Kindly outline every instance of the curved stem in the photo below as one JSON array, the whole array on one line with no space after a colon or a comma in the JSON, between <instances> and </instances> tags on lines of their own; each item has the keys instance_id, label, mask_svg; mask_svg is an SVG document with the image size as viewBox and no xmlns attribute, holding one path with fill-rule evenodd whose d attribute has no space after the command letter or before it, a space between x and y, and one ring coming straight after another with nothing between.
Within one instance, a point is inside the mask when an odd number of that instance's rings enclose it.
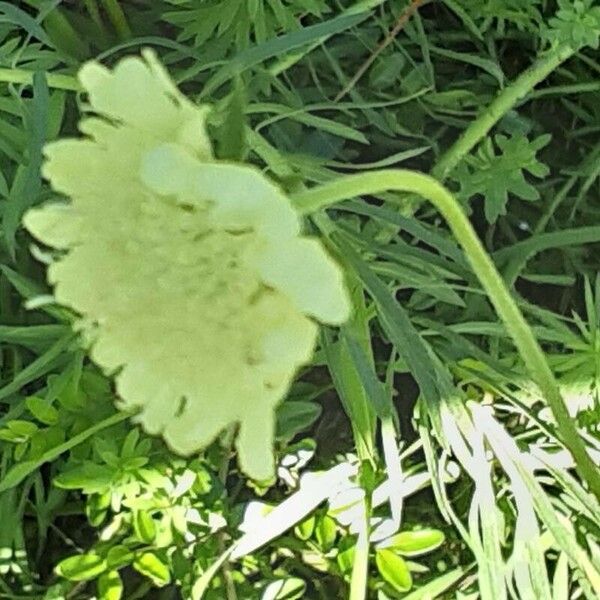
<instances>
[{"instance_id":1,"label":"curved stem","mask_svg":"<svg viewBox=\"0 0 600 600\"><path fill-rule=\"evenodd\" d=\"M575 425L569 414L555 379L542 350L507 287L458 202L446 188L430 176L416 172L403 170L386 170L347 176L296 195L292 198L297 209L306 214L325 208L343 200L363 195L371 195L387 191L397 191L417 194L430 201L445 218L456 239L462 246L472 268L515 344L532 378L536 382L554 415L560 440L572 454L580 477L587 482L593 493L600 499L600 472L590 457Z\"/></svg>"}]
</instances>

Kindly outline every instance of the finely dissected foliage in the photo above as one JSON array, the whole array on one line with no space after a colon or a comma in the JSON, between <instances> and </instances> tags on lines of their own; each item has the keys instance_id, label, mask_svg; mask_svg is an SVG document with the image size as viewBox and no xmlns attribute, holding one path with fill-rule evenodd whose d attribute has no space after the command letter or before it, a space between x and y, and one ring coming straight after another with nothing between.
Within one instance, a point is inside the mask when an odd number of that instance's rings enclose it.
<instances>
[{"instance_id":1,"label":"finely dissected foliage","mask_svg":"<svg viewBox=\"0 0 600 600\"><path fill-rule=\"evenodd\" d=\"M506 215L509 193L524 200L532 201L539 199L539 191L527 181L524 172L539 178L545 177L549 172L548 168L536 158L536 153L550 142L550 136L542 136L530 142L523 135L516 135L511 138L499 135L493 140L500 151L497 155L492 139L488 138L475 155L470 157L459 166L454 175L461 185L460 195L468 202L478 195L484 199L484 211L488 221L493 224L500 215Z\"/></svg>"},{"instance_id":2,"label":"finely dissected foliage","mask_svg":"<svg viewBox=\"0 0 600 600\"><path fill-rule=\"evenodd\" d=\"M547 34L549 40L561 43L567 42L577 49L588 46L598 50L600 38L600 6L594 6L594 0L559 0L559 9L554 17L549 21L550 29Z\"/></svg>"},{"instance_id":3,"label":"finely dissected foliage","mask_svg":"<svg viewBox=\"0 0 600 600\"><path fill-rule=\"evenodd\" d=\"M40 600L176 600L596 600L600 595L600 210L599 0L88 0L76 1L14 0L0 6L0 597Z\"/></svg>"},{"instance_id":4,"label":"finely dissected foliage","mask_svg":"<svg viewBox=\"0 0 600 600\"><path fill-rule=\"evenodd\" d=\"M464 10L471 14L474 19L483 20L487 27L495 20L506 21L516 24L521 29L526 27L532 29L539 25L542 18L539 9L540 0L457 0Z\"/></svg>"},{"instance_id":5,"label":"finely dissected foliage","mask_svg":"<svg viewBox=\"0 0 600 600\"><path fill-rule=\"evenodd\" d=\"M41 241L63 251L49 268L48 277L58 302L79 314L78 328L84 330L93 360L109 374L115 373L122 409L142 411L136 418L149 433L162 434L173 449L186 455L207 446L223 428L239 422L238 450L242 468L257 480L273 477L274 409L287 391L298 367L310 361L318 332L312 317L334 325L345 322L350 310L341 274L317 240L300 236L300 221L284 194L257 171L246 167L215 162L204 130L206 109L195 107L179 94L151 52L144 59L126 58L111 72L94 62L83 67L79 77L97 117L84 120L79 127L87 139L58 141L47 147L44 173L55 189L73 199L67 204L51 204L27 213L24 224Z\"/></svg>"},{"instance_id":6,"label":"finely dissected foliage","mask_svg":"<svg viewBox=\"0 0 600 600\"><path fill-rule=\"evenodd\" d=\"M319 16L330 11L325 0L166 0L178 10L167 11L164 16L167 21L181 28L180 39L186 40L192 37L197 45L208 44L216 41L217 45L228 46L235 42L238 47L245 47L251 44L253 38L258 42L262 42L278 33L299 28L299 18L306 13Z\"/></svg>"}]
</instances>

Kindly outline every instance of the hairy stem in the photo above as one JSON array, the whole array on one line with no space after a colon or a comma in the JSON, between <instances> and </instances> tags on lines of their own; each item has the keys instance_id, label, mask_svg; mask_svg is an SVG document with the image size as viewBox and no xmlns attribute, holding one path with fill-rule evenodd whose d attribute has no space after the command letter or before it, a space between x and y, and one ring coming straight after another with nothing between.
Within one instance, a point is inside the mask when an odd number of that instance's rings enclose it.
<instances>
[{"instance_id":1,"label":"hairy stem","mask_svg":"<svg viewBox=\"0 0 600 600\"><path fill-rule=\"evenodd\" d=\"M465 156L486 136L495 124L523 98L527 95L554 70L573 55L575 51L568 45L561 45L539 57L537 61L499 94L493 102L474 120L470 124L456 142L445 152L431 172L432 176L443 182Z\"/></svg>"},{"instance_id":2,"label":"hairy stem","mask_svg":"<svg viewBox=\"0 0 600 600\"><path fill-rule=\"evenodd\" d=\"M473 270L479 279L497 313L511 336L532 378L536 382L554 415L560 440L573 456L578 474L589 486L592 492L600 499L600 471L590 457L575 425L569 414L553 374L541 348L507 287L458 202L448 190L432 177L417 172L402 170L386 170L348 176L295 195L294 202L297 209L306 214L325 208L343 200L363 195L371 195L388 191L394 191L414 193L430 201L445 218L456 239L462 246Z\"/></svg>"}]
</instances>

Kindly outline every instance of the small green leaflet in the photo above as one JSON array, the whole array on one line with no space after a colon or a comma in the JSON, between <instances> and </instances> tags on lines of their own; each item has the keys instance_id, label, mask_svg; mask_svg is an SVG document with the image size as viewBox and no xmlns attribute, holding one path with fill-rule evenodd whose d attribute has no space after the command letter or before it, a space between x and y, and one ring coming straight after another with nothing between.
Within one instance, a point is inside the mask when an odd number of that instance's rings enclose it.
<instances>
[{"instance_id":1,"label":"small green leaflet","mask_svg":"<svg viewBox=\"0 0 600 600\"><path fill-rule=\"evenodd\" d=\"M466 202L475 196L482 196L484 200L484 212L489 223L493 223L502 215L506 214L509 195L511 194L523 200L531 201L539 199L539 191L526 180L525 173L541 178L547 176L549 172L548 167L537 159L537 153L550 142L551 135L542 135L531 141L521 134L510 136L496 135L493 140L488 137L480 146L476 153L468 157L456 170L453 176L460 184L460 195Z\"/></svg>"}]
</instances>

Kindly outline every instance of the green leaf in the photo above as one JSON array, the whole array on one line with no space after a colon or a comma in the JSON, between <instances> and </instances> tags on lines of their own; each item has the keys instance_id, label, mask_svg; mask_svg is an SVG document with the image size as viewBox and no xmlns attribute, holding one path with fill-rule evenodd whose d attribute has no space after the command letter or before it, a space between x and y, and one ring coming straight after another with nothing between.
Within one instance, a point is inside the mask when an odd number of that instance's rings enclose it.
<instances>
[{"instance_id":1,"label":"green leaf","mask_svg":"<svg viewBox=\"0 0 600 600\"><path fill-rule=\"evenodd\" d=\"M153 519L147 511L141 510L133 513L133 522L134 530L139 540L148 544L152 544L156 535L156 527Z\"/></svg>"},{"instance_id":2,"label":"green leaf","mask_svg":"<svg viewBox=\"0 0 600 600\"><path fill-rule=\"evenodd\" d=\"M9 201L3 212L2 219L4 230L4 238L10 254L14 258L16 250L15 236L24 212L36 202L41 191L41 171L43 156L43 147L46 141L46 134L50 96L45 74L41 72L35 72L33 78L33 96L30 109L25 109L24 119L26 124L28 135L28 160L27 164L19 166L10 194Z\"/></svg>"},{"instance_id":3,"label":"green leaf","mask_svg":"<svg viewBox=\"0 0 600 600\"><path fill-rule=\"evenodd\" d=\"M98 493L104 491L111 483L116 472L110 467L90 462L86 462L80 466L60 474L54 479L54 483L57 487L70 490L80 489L88 493Z\"/></svg>"},{"instance_id":4,"label":"green leaf","mask_svg":"<svg viewBox=\"0 0 600 600\"><path fill-rule=\"evenodd\" d=\"M47 347L50 343L55 342L69 331L66 326L53 324L54 325L35 325L23 327L14 326L0 326L0 342L25 346L31 348Z\"/></svg>"},{"instance_id":5,"label":"green leaf","mask_svg":"<svg viewBox=\"0 0 600 600\"><path fill-rule=\"evenodd\" d=\"M303 597L306 591L306 583L302 580L298 578L289 578L272 582L266 587L260 600L297 600Z\"/></svg>"},{"instance_id":6,"label":"green leaf","mask_svg":"<svg viewBox=\"0 0 600 600\"><path fill-rule=\"evenodd\" d=\"M74 448L96 433L129 418L128 413L118 413L100 422L63 443L45 452L39 459L22 462L14 465L0 482L0 492L3 492L16 486L28 476L45 463L54 460L63 453Z\"/></svg>"},{"instance_id":7,"label":"green leaf","mask_svg":"<svg viewBox=\"0 0 600 600\"><path fill-rule=\"evenodd\" d=\"M62 52L76 59L81 60L89 55L89 44L77 31L66 16L66 12L56 8L54 10L46 11L46 17L44 20L44 26L54 46Z\"/></svg>"},{"instance_id":8,"label":"green leaf","mask_svg":"<svg viewBox=\"0 0 600 600\"><path fill-rule=\"evenodd\" d=\"M390 550L382 549L376 552L376 563L378 571L384 580L397 592L405 592L410 590L412 586L412 577L406 563L403 558Z\"/></svg>"},{"instance_id":9,"label":"green leaf","mask_svg":"<svg viewBox=\"0 0 600 600\"><path fill-rule=\"evenodd\" d=\"M43 354L37 358L21 371L6 385L0 389L0 400L5 398L19 391L22 387L47 373L56 366L57 362L64 361L67 350L72 343L74 338L73 333L69 333L61 338Z\"/></svg>"},{"instance_id":10,"label":"green leaf","mask_svg":"<svg viewBox=\"0 0 600 600\"><path fill-rule=\"evenodd\" d=\"M483 196L485 214L489 223L493 223L502 215L506 214L509 196L513 195L524 200L531 201L539 199L539 191L526 180L525 173L541 178L549 173L548 167L536 158L537 152L550 142L550 135L544 135L530 141L520 133L509 138L502 135L496 135L493 143L491 138L487 138L479 148L476 154L470 156L454 171L453 176L461 185L460 195L466 202L475 196Z\"/></svg>"},{"instance_id":11,"label":"green leaf","mask_svg":"<svg viewBox=\"0 0 600 600\"><path fill-rule=\"evenodd\" d=\"M497 80L501 87L504 83L504 73L498 64L490 59L484 58L478 54L473 53L459 52L454 51L444 48L432 46L431 49L432 53L438 54L452 60L464 62L478 67L490 74Z\"/></svg>"},{"instance_id":12,"label":"green leaf","mask_svg":"<svg viewBox=\"0 0 600 600\"><path fill-rule=\"evenodd\" d=\"M345 411L348 415L352 426L359 456L373 456L375 452L374 445L375 419L376 417L351 356L346 342L343 338L334 344L330 332L324 331L321 337L321 344L325 353L328 367L336 389Z\"/></svg>"},{"instance_id":13,"label":"green leaf","mask_svg":"<svg viewBox=\"0 0 600 600\"><path fill-rule=\"evenodd\" d=\"M344 326L342 329L342 338L346 344L348 350L349 356L353 363L362 385L375 411L381 419L385 419L391 415L393 408L390 398L389 398L383 385L379 380L370 363L361 345L348 327Z\"/></svg>"},{"instance_id":14,"label":"green leaf","mask_svg":"<svg viewBox=\"0 0 600 600\"><path fill-rule=\"evenodd\" d=\"M0 440L7 442L12 443L18 444L24 441L23 437L14 432L7 428L3 429L0 429Z\"/></svg>"},{"instance_id":15,"label":"green leaf","mask_svg":"<svg viewBox=\"0 0 600 600\"><path fill-rule=\"evenodd\" d=\"M328 515L324 515L317 523L315 531L315 535L320 548L325 552L329 551L335 543L337 535L337 525L335 520Z\"/></svg>"},{"instance_id":16,"label":"green leaf","mask_svg":"<svg viewBox=\"0 0 600 600\"><path fill-rule=\"evenodd\" d=\"M37 396L30 396L25 401L28 409L35 418L42 423L48 425L53 425L57 423L59 416L58 411L45 400Z\"/></svg>"},{"instance_id":17,"label":"green leaf","mask_svg":"<svg viewBox=\"0 0 600 600\"><path fill-rule=\"evenodd\" d=\"M132 551L127 547L123 545L115 545L107 552L106 560L108 568L115 570L120 569L130 564L134 561L135 557Z\"/></svg>"},{"instance_id":18,"label":"green leaf","mask_svg":"<svg viewBox=\"0 0 600 600\"><path fill-rule=\"evenodd\" d=\"M135 558L132 566L140 573L152 580L154 584L160 587L167 585L171 581L171 577L169 568L165 561L157 553L151 552L146 552Z\"/></svg>"},{"instance_id":19,"label":"green leaf","mask_svg":"<svg viewBox=\"0 0 600 600\"><path fill-rule=\"evenodd\" d=\"M385 89L395 84L398 80L406 63L406 59L403 54L397 52L386 56L376 62L369 74L369 82L371 87L375 89Z\"/></svg>"},{"instance_id":20,"label":"green leaf","mask_svg":"<svg viewBox=\"0 0 600 600\"><path fill-rule=\"evenodd\" d=\"M444 598L443 594L446 592L460 580L464 576L465 572L462 567L441 575L423 586L416 589L408 595L402 598L405 600L431 600L435 598Z\"/></svg>"},{"instance_id":21,"label":"green leaf","mask_svg":"<svg viewBox=\"0 0 600 600\"><path fill-rule=\"evenodd\" d=\"M208 80L202 91L202 97L210 96L222 85L236 75L253 66L262 63L270 58L277 57L301 48L323 41L329 37L340 33L360 24L371 16L371 12L366 8L355 12L353 10L327 21L301 28L295 31L279 36L239 53L230 60Z\"/></svg>"},{"instance_id":22,"label":"green leaf","mask_svg":"<svg viewBox=\"0 0 600 600\"><path fill-rule=\"evenodd\" d=\"M6 423L6 427L14 434L19 437L25 440L35 434L39 430L36 424L29 421L23 420L11 420Z\"/></svg>"},{"instance_id":23,"label":"green leaf","mask_svg":"<svg viewBox=\"0 0 600 600\"><path fill-rule=\"evenodd\" d=\"M441 545L445 539L443 532L435 529L423 529L421 530L401 532L386 540L381 545L405 556L417 556L432 551Z\"/></svg>"},{"instance_id":24,"label":"green leaf","mask_svg":"<svg viewBox=\"0 0 600 600\"><path fill-rule=\"evenodd\" d=\"M448 388L451 384L450 374L436 363L431 349L427 343L421 336L411 321L407 312L397 301L386 285L372 270L351 245L345 242L341 236L336 235L335 239L346 259L356 271L363 283L365 288L374 299L378 308L378 318L383 328L400 355L408 365L420 388L420 392L428 406L433 408L439 403L440 391Z\"/></svg>"},{"instance_id":25,"label":"green leaf","mask_svg":"<svg viewBox=\"0 0 600 600\"><path fill-rule=\"evenodd\" d=\"M464 14L476 21L483 20L482 26L485 31L493 20L512 22L521 29L525 28L536 32L542 19L538 6L541 0L456 0L452 2L445 0L459 15L465 24Z\"/></svg>"},{"instance_id":26,"label":"green leaf","mask_svg":"<svg viewBox=\"0 0 600 600\"><path fill-rule=\"evenodd\" d=\"M352 572L355 558L356 548L356 541L349 537L344 537L339 543L337 548L338 552L336 556L336 562L342 574L347 574Z\"/></svg>"},{"instance_id":27,"label":"green leaf","mask_svg":"<svg viewBox=\"0 0 600 600\"><path fill-rule=\"evenodd\" d=\"M120 454L122 458L126 459L131 458L135 455L135 451L140 435L139 429L134 427L127 435L123 443Z\"/></svg>"},{"instance_id":28,"label":"green leaf","mask_svg":"<svg viewBox=\"0 0 600 600\"><path fill-rule=\"evenodd\" d=\"M14 24L25 30L28 34L50 47L54 47L48 36L37 20L21 9L14 5L17 3L2 1L0 4L1 21Z\"/></svg>"},{"instance_id":29,"label":"green leaf","mask_svg":"<svg viewBox=\"0 0 600 600\"><path fill-rule=\"evenodd\" d=\"M275 37L281 30L286 31L298 28L300 18L306 13L316 16L328 11L327 3L323 0L297 1L288 1L283 5L280 0L203 0L195 4L178 0L167 0L175 7L163 15L166 20L181 29L180 39L185 40L193 37L196 47L206 46L209 48L216 43L226 48L233 44L244 47L249 45L253 38L259 42Z\"/></svg>"},{"instance_id":30,"label":"green leaf","mask_svg":"<svg viewBox=\"0 0 600 600\"><path fill-rule=\"evenodd\" d=\"M107 567L106 560L94 552L70 557L62 561L56 566L55 571L57 574L71 581L85 581L93 579L104 572Z\"/></svg>"},{"instance_id":31,"label":"green leaf","mask_svg":"<svg viewBox=\"0 0 600 600\"><path fill-rule=\"evenodd\" d=\"M559 9L554 17L549 19L547 28L541 32L551 43L564 44L569 44L573 49L578 50L586 46L597 50L600 44L600 6L595 5L595 0L559 0Z\"/></svg>"},{"instance_id":32,"label":"green leaf","mask_svg":"<svg viewBox=\"0 0 600 600\"><path fill-rule=\"evenodd\" d=\"M123 593L123 584L120 576L117 571L110 571L100 576L97 583L98 595L99 600L121 600Z\"/></svg>"},{"instance_id":33,"label":"green leaf","mask_svg":"<svg viewBox=\"0 0 600 600\"><path fill-rule=\"evenodd\" d=\"M314 531L315 527L316 520L314 515L312 515L300 523L294 528L294 532L298 538L304 541L308 540L312 535Z\"/></svg>"},{"instance_id":34,"label":"green leaf","mask_svg":"<svg viewBox=\"0 0 600 600\"><path fill-rule=\"evenodd\" d=\"M246 103L245 91L239 77L236 77L234 81L234 88L223 111L222 119L224 123L217 129L216 140L216 151L219 158L225 160L241 161L245 159L247 153L246 126L245 110L247 102Z\"/></svg>"},{"instance_id":35,"label":"green leaf","mask_svg":"<svg viewBox=\"0 0 600 600\"><path fill-rule=\"evenodd\" d=\"M38 283L20 273L17 272L5 265L1 265L0 270L9 282L22 297L27 300L32 300L45 293L46 289ZM41 307L43 311L62 322L71 322L71 316L67 309L50 304L46 304ZM65 327L65 336L68 330Z\"/></svg>"},{"instance_id":36,"label":"green leaf","mask_svg":"<svg viewBox=\"0 0 600 600\"><path fill-rule=\"evenodd\" d=\"M291 439L297 434L309 428L321 415L322 409L318 403L308 401L296 400L283 402L278 408L276 413L277 425L277 437L281 439Z\"/></svg>"}]
</instances>

